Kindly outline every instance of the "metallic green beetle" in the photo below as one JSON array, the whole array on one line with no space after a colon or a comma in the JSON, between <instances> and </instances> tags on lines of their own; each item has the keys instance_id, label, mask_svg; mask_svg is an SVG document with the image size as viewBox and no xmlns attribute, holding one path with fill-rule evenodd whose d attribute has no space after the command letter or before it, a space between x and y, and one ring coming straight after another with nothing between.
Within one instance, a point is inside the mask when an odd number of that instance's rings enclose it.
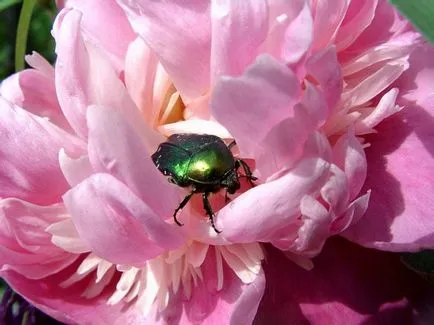
<instances>
[{"instance_id":1,"label":"metallic green beetle","mask_svg":"<svg viewBox=\"0 0 434 325\"><path fill-rule=\"evenodd\" d=\"M169 181L181 187L188 187L192 191L187 195L176 209L173 215L174 221L180 226L184 225L178 221L176 216L179 210L185 206L194 194L198 193L202 194L203 207L210 220L212 228L218 233L222 232L215 227L214 220L214 213L208 199L209 193L215 193L223 188L227 189L225 198L227 199L227 193L234 194L240 187L239 177L245 177L252 186L254 186L253 181L258 180L253 175L247 163L240 159L236 159L231 152L231 148L235 145L235 140L227 146L221 138L213 135L195 134L173 134L164 142L160 144L156 152L152 155L152 159L157 167L164 175L169 176ZM241 166L243 168L245 175L240 175L238 170Z\"/></svg>"}]
</instances>

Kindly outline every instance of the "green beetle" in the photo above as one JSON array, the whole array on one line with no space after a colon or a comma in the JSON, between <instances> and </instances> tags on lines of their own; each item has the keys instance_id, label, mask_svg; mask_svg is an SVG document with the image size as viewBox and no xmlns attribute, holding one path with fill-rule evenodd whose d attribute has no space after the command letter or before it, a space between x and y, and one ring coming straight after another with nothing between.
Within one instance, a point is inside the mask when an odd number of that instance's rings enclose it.
<instances>
[{"instance_id":1,"label":"green beetle","mask_svg":"<svg viewBox=\"0 0 434 325\"><path fill-rule=\"evenodd\" d=\"M169 181L181 187L188 187L192 191L186 196L175 210L173 216L175 222L180 226L184 225L178 221L176 215L188 202L195 193L202 193L203 207L210 220L212 228L218 233L222 232L215 227L214 220L214 213L208 199L209 193L215 193L224 188L226 189L225 199L228 200L227 193L234 194L240 187L239 177L245 177L252 186L254 186L253 181L258 180L253 175L247 163L240 159L236 159L231 152L231 148L235 145L235 140L227 146L221 138L213 135L199 134L173 134L168 138L166 142L161 143L156 151L151 157L156 166L164 175L169 176ZM245 175L240 175L238 170L241 166L244 171Z\"/></svg>"}]
</instances>

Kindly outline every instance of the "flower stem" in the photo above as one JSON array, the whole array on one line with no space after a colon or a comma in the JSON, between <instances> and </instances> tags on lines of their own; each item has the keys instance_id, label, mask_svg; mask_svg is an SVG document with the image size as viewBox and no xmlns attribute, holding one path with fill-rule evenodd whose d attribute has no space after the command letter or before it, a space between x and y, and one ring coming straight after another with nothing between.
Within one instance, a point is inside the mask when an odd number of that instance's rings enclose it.
<instances>
[{"instance_id":1,"label":"flower stem","mask_svg":"<svg viewBox=\"0 0 434 325\"><path fill-rule=\"evenodd\" d=\"M17 72L24 69L24 58L25 54L29 28L31 18L32 14L36 1L37 0L24 0L20 14L17 30L15 52L15 69Z\"/></svg>"}]
</instances>

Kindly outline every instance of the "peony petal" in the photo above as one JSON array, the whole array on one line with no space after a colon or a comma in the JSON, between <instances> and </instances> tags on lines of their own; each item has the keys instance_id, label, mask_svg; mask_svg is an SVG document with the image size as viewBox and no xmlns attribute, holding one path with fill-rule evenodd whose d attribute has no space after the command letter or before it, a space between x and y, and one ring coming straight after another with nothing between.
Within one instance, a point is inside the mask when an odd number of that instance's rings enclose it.
<instances>
[{"instance_id":1,"label":"peony petal","mask_svg":"<svg viewBox=\"0 0 434 325\"><path fill-rule=\"evenodd\" d=\"M75 154L84 150L83 144L75 138L44 119L27 112L20 108L10 104L0 97L0 135L2 142L0 149L0 197L14 197L38 204L51 204L59 201L61 195L67 190L68 185L59 167L57 156L59 151L63 147L68 152Z\"/></svg>"},{"instance_id":2,"label":"peony petal","mask_svg":"<svg viewBox=\"0 0 434 325\"><path fill-rule=\"evenodd\" d=\"M289 64L294 64L298 62L307 52L310 48L312 43L313 37L313 20L311 11L308 4L306 2L303 8L299 14L289 25L284 34L284 39L282 51L281 56L284 61Z\"/></svg>"},{"instance_id":3,"label":"peony petal","mask_svg":"<svg viewBox=\"0 0 434 325\"><path fill-rule=\"evenodd\" d=\"M368 26L360 33L359 29L351 30L351 32L358 36L356 41L339 54L343 61L347 61L347 59L356 57L367 50L374 48L378 45L391 43L392 45L395 41L399 42L404 39L413 39L414 45L421 36L421 35L410 27L409 21L399 14L395 7L390 4L390 2L382 0L383 1L378 1L375 9L374 18L370 21ZM371 1L352 0L351 3L355 2L355 5L359 7L358 3L364 2L367 6Z\"/></svg>"},{"instance_id":4,"label":"peony petal","mask_svg":"<svg viewBox=\"0 0 434 325\"><path fill-rule=\"evenodd\" d=\"M107 304L107 297L103 295L94 299L85 299L80 295L84 289L82 284L76 285L75 287L63 289L58 284L73 270L66 270L45 279L34 281L20 275L12 271L1 271L1 275L15 291L24 297L34 306L58 320L67 324L105 324L122 325L126 324L137 325L142 324L143 318L136 309L130 308L123 311L124 305L120 304L113 306Z\"/></svg>"},{"instance_id":5,"label":"peony petal","mask_svg":"<svg viewBox=\"0 0 434 325\"><path fill-rule=\"evenodd\" d=\"M197 324L209 325L218 324L229 324L233 325L242 324L251 324L254 318L265 287L265 277L262 271L256 277L253 283L247 285L242 283L235 275L233 271L225 264L223 265L224 279L224 283L222 289L217 291L217 281L216 256L214 249L210 249L202 267L203 276L204 280L193 288L190 300L184 302L178 301L171 302L172 307L164 311L163 316L167 323L177 314L182 313L179 322L180 325Z\"/></svg>"},{"instance_id":6,"label":"peony petal","mask_svg":"<svg viewBox=\"0 0 434 325\"><path fill-rule=\"evenodd\" d=\"M102 107L98 106L93 106L88 108L89 148L89 159L94 169L101 172L106 172L111 174L123 182L139 197L158 215L162 218L166 219L173 214L173 207L178 205L179 193L179 189L174 185L169 183L165 177L156 167L150 156L154 152L149 152L142 139L135 131L131 125L120 112Z\"/></svg>"},{"instance_id":7,"label":"peony petal","mask_svg":"<svg viewBox=\"0 0 434 325\"><path fill-rule=\"evenodd\" d=\"M354 1L350 1L345 17L338 31L335 42L338 51L342 51L353 43L362 32L367 28L374 18L375 12L377 6L378 0L358 0Z\"/></svg>"},{"instance_id":8,"label":"peony petal","mask_svg":"<svg viewBox=\"0 0 434 325\"><path fill-rule=\"evenodd\" d=\"M281 227L295 221L300 213L300 209L299 205L302 198L307 194L316 195L328 176L329 164L320 158L307 158L302 160L291 170L276 180L257 186L242 194L233 201L220 210L217 215L217 228L224 230L220 235L232 242L241 242L245 243L259 241L264 241L277 240L276 236L279 232Z\"/></svg>"},{"instance_id":9,"label":"peony petal","mask_svg":"<svg viewBox=\"0 0 434 325\"><path fill-rule=\"evenodd\" d=\"M333 3L332 7L328 1L329 0L317 0L316 3L314 21L314 41L312 46L312 50L315 51L325 48L331 44L334 40L341 24L345 16L350 1L346 0L337 0Z\"/></svg>"},{"instance_id":10,"label":"peony petal","mask_svg":"<svg viewBox=\"0 0 434 325\"><path fill-rule=\"evenodd\" d=\"M352 200L358 195L363 185L364 185L367 173L367 163L364 148L354 135L353 131L350 130L344 135L340 137L333 148L334 163L344 171L347 177L349 188L349 199Z\"/></svg>"},{"instance_id":11,"label":"peony petal","mask_svg":"<svg viewBox=\"0 0 434 325\"><path fill-rule=\"evenodd\" d=\"M434 85L430 82L434 74L434 64L432 58L434 54L434 47L428 43L420 46L414 47L409 59L410 69L406 70L394 84L394 86L398 88L401 96L405 100L402 104L406 104L406 101L410 102L416 102L425 99L430 94L434 93Z\"/></svg>"},{"instance_id":12,"label":"peony petal","mask_svg":"<svg viewBox=\"0 0 434 325\"><path fill-rule=\"evenodd\" d=\"M53 123L62 128L69 130L70 127L63 114L58 103L54 86L54 76L49 78L42 72L31 69L26 69L7 78L0 85L0 95L10 102L18 106L23 107L28 111L38 116L47 118Z\"/></svg>"},{"instance_id":13,"label":"peony petal","mask_svg":"<svg viewBox=\"0 0 434 325\"><path fill-rule=\"evenodd\" d=\"M214 121L203 120L199 119L193 119L191 120L181 121L173 123L163 125L158 128L160 132L167 136L178 133L189 133L206 134L215 135L221 138L226 139L230 139L234 137L220 124Z\"/></svg>"},{"instance_id":14,"label":"peony petal","mask_svg":"<svg viewBox=\"0 0 434 325\"><path fill-rule=\"evenodd\" d=\"M292 106L299 100L300 87L297 77L284 65L267 55L262 55L257 60L246 72L242 77L222 77L216 84L211 101L212 114L236 139L242 156L246 158L253 157L258 142L262 140L272 127L292 114ZM253 129L255 133L255 137L250 136Z\"/></svg>"},{"instance_id":15,"label":"peony petal","mask_svg":"<svg viewBox=\"0 0 434 325\"><path fill-rule=\"evenodd\" d=\"M395 104L399 92L397 88L393 88L382 96L376 108L373 109L371 113L356 123L354 127L357 134L366 134L374 132L373 128L386 118L400 111L403 108Z\"/></svg>"},{"instance_id":16,"label":"peony petal","mask_svg":"<svg viewBox=\"0 0 434 325\"><path fill-rule=\"evenodd\" d=\"M266 289L255 320L254 325L274 324L278 325L293 324L310 324L314 325L333 324L381 324L385 325L406 324L412 324L414 306L410 301L430 290L423 281L401 263L399 256L359 247L339 238L335 238L328 241L320 255L313 260L314 268L310 271L306 271L289 260L279 251L271 248L267 249L267 261L264 265L267 282Z\"/></svg>"},{"instance_id":17,"label":"peony petal","mask_svg":"<svg viewBox=\"0 0 434 325\"><path fill-rule=\"evenodd\" d=\"M307 78L312 77L319 85L323 91L330 110L337 104L341 96L343 88L343 83L341 67L340 63L338 62L335 48L333 46L325 49L309 57L306 63L306 70Z\"/></svg>"},{"instance_id":18,"label":"peony petal","mask_svg":"<svg viewBox=\"0 0 434 325\"><path fill-rule=\"evenodd\" d=\"M87 85L87 78L86 74L89 73L89 60L86 54L84 42L79 31L79 27L81 16L79 12L63 9L57 17L53 27L53 34L56 40L56 51L57 57L56 70L56 88L59 102L66 117L77 134L84 136L87 134L85 119L85 110L88 104Z\"/></svg>"},{"instance_id":19,"label":"peony petal","mask_svg":"<svg viewBox=\"0 0 434 325\"><path fill-rule=\"evenodd\" d=\"M255 156L256 167L262 179L266 179L284 168L291 169L302 156L305 143L313 129L310 117L302 105L296 105L294 108L294 116L286 119L275 125L265 137L258 145Z\"/></svg>"},{"instance_id":20,"label":"peony petal","mask_svg":"<svg viewBox=\"0 0 434 325\"><path fill-rule=\"evenodd\" d=\"M53 223L44 230L52 235L51 239L52 243L68 252L76 254L88 253L90 251L88 246L79 235L71 218L66 219L55 223Z\"/></svg>"},{"instance_id":21,"label":"peony petal","mask_svg":"<svg viewBox=\"0 0 434 325\"><path fill-rule=\"evenodd\" d=\"M82 15L77 10L65 9L57 16L54 28L54 33L56 40L56 52L58 56L56 64L56 88L59 101L64 114L75 131L82 137L87 137L86 114L87 107L92 104L98 104L125 110L134 105L123 84L116 74L114 69L107 60L94 45L85 42L80 28Z\"/></svg>"},{"instance_id":22,"label":"peony petal","mask_svg":"<svg viewBox=\"0 0 434 325\"><path fill-rule=\"evenodd\" d=\"M300 252L303 256L310 257L316 256L322 249L326 239L329 237L329 224L330 226L332 216L318 200L311 196L305 194L300 203L300 211L303 219L303 223L298 232L298 236L294 243L296 245L290 250Z\"/></svg>"},{"instance_id":23,"label":"peony petal","mask_svg":"<svg viewBox=\"0 0 434 325\"><path fill-rule=\"evenodd\" d=\"M83 29L87 41L104 50L109 58L113 63L117 71L123 70L127 49L130 42L136 37L123 11L115 1L93 0L88 1L74 0L68 0L66 4L66 8L73 8L83 13L81 28Z\"/></svg>"},{"instance_id":24,"label":"peony petal","mask_svg":"<svg viewBox=\"0 0 434 325\"><path fill-rule=\"evenodd\" d=\"M210 83L210 62L211 36L210 5L208 1L191 1L187 2L179 0L168 2L157 2L150 0L143 0L135 2L124 0L117 1L125 11L134 29L157 55L160 61L172 79L177 90L189 97L199 96L208 90Z\"/></svg>"},{"instance_id":25,"label":"peony petal","mask_svg":"<svg viewBox=\"0 0 434 325\"><path fill-rule=\"evenodd\" d=\"M293 0L289 2L282 0L274 0L272 1L268 1L269 21L268 33L267 37L260 47L258 53L267 53L278 59L282 59L282 53L286 46L291 46L291 44L286 41L283 45L281 40L289 39L285 36L289 29L291 30L287 36L295 36L294 42L297 42L302 33L296 37L292 32L298 26L304 29L306 26L301 25L302 17L301 11L308 5L309 0ZM299 49L293 49L297 52L295 56L301 52ZM292 23L294 26L290 27Z\"/></svg>"},{"instance_id":26,"label":"peony petal","mask_svg":"<svg viewBox=\"0 0 434 325\"><path fill-rule=\"evenodd\" d=\"M183 238L177 226L171 226L163 221L144 203L123 184L108 174L95 174L69 191L64 196L65 204L73 219L78 232L96 255L111 262L121 264L139 264L159 255L167 249L174 249L182 244Z\"/></svg>"},{"instance_id":27,"label":"peony petal","mask_svg":"<svg viewBox=\"0 0 434 325\"><path fill-rule=\"evenodd\" d=\"M67 155L67 154L63 148L59 152L59 164L64 176L68 182L71 187L76 185L88 177L94 172L92 168L91 164L87 155L77 158L73 158Z\"/></svg>"},{"instance_id":28,"label":"peony petal","mask_svg":"<svg viewBox=\"0 0 434 325\"><path fill-rule=\"evenodd\" d=\"M268 27L268 6L266 0L249 0L241 2L226 0L221 1L212 1L211 9L212 25L211 67L212 78L216 78L221 75L239 75L243 73L244 69L252 63L257 55L257 49L264 40L267 35Z\"/></svg>"},{"instance_id":29,"label":"peony petal","mask_svg":"<svg viewBox=\"0 0 434 325\"><path fill-rule=\"evenodd\" d=\"M25 56L25 60L28 64L30 66L36 70L40 72L49 79L54 80L55 73L54 72L54 67L43 57L38 53L32 50L32 54L28 55Z\"/></svg>"},{"instance_id":30,"label":"peony petal","mask_svg":"<svg viewBox=\"0 0 434 325\"><path fill-rule=\"evenodd\" d=\"M371 145L366 151L368 166L368 170L365 188L372 189L370 203L365 216L356 224L348 229L345 236L349 239L365 246L394 251L415 251L425 248L434 248L433 226L434 202L431 194L434 190L434 182L431 170L434 168L433 152L434 104L434 97L430 96L418 104L410 104L400 112L389 118L386 123L382 123L377 127L378 133L367 138Z\"/></svg>"},{"instance_id":31,"label":"peony petal","mask_svg":"<svg viewBox=\"0 0 434 325\"><path fill-rule=\"evenodd\" d=\"M418 46L410 56L410 68L395 82L403 96L397 103L404 106L403 110L387 119L387 123L382 123L377 126L378 133L368 138L372 146L366 150L368 165L368 174L365 188L372 188L370 204L366 214L356 225L348 230L346 237L363 245L393 251L414 251L424 248L434 248L434 238L431 233L432 225L433 206L430 194L433 190L432 174L430 170L434 167L432 141L434 99L432 95L434 89L429 81L434 77L434 70L432 62L432 46Z\"/></svg>"},{"instance_id":32,"label":"peony petal","mask_svg":"<svg viewBox=\"0 0 434 325\"><path fill-rule=\"evenodd\" d=\"M224 278L225 284L221 291L215 292L216 277L215 255L212 249L208 254L203 267L203 273L204 281L193 288L191 298L186 300L182 291L172 297L166 309L160 312L154 307L148 317L142 314L140 309L133 304L127 307L123 304L107 305L108 293L102 293L99 297L92 299L82 299L81 294L85 287L86 281L64 290L57 285L72 272L72 267L45 279L37 281L30 280L12 271L2 271L0 274L12 288L39 309L61 321L70 324L78 324L87 323L91 324L136 325L153 325L178 324L183 325L198 323L206 325L219 324L229 324L236 325L245 323L250 324L254 317L265 288L265 278L263 272L259 274L254 282L248 285L242 284L230 269L224 264Z\"/></svg>"},{"instance_id":33,"label":"peony petal","mask_svg":"<svg viewBox=\"0 0 434 325\"><path fill-rule=\"evenodd\" d=\"M125 65L125 83L129 93L136 105L142 112L145 122L152 126L156 124L159 116L159 106L154 104L153 96L154 90L154 83L157 76L158 59L154 53L149 48L142 39L139 37L129 45Z\"/></svg>"},{"instance_id":34,"label":"peony petal","mask_svg":"<svg viewBox=\"0 0 434 325\"><path fill-rule=\"evenodd\" d=\"M51 234L47 233L46 229L50 224L64 220L68 217L63 205L59 204L48 206L37 206L24 201L13 199L5 199L0 201L0 223L3 229L7 229L8 231L3 230L0 236L0 257L2 270L14 270L27 277L33 279L39 279L55 273L71 264L77 257L66 252L62 249L52 244L51 239Z\"/></svg>"},{"instance_id":35,"label":"peony petal","mask_svg":"<svg viewBox=\"0 0 434 325\"><path fill-rule=\"evenodd\" d=\"M408 62L405 60L395 60L384 65L376 71L371 73L368 77L363 76L363 80L359 80L359 78L349 81L354 87L345 92L342 96L342 100L348 108L361 105L371 100L394 82L409 66Z\"/></svg>"}]
</instances>

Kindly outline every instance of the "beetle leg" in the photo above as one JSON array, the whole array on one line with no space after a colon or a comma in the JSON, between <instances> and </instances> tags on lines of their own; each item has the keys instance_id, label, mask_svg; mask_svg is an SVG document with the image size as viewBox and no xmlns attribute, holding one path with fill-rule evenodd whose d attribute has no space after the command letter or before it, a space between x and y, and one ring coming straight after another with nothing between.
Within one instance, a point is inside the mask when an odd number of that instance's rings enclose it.
<instances>
[{"instance_id":1,"label":"beetle leg","mask_svg":"<svg viewBox=\"0 0 434 325\"><path fill-rule=\"evenodd\" d=\"M232 147L236 145L236 141L234 139L231 143L230 142L228 146L227 144L227 147L230 151L232 148Z\"/></svg>"},{"instance_id":2,"label":"beetle leg","mask_svg":"<svg viewBox=\"0 0 434 325\"><path fill-rule=\"evenodd\" d=\"M217 229L214 223L214 214L211 206L209 202L208 197L209 193L207 192L203 192L202 195L203 205L207 215L208 215L212 227L216 233L221 233L221 231Z\"/></svg>"},{"instance_id":3,"label":"beetle leg","mask_svg":"<svg viewBox=\"0 0 434 325\"><path fill-rule=\"evenodd\" d=\"M245 175L242 176L246 177L249 183L252 187L256 184L253 183L253 181L257 180L257 177L253 176L253 175L250 168L246 162L241 159L239 159L235 162L238 163L238 167L242 167L244 171Z\"/></svg>"},{"instance_id":4,"label":"beetle leg","mask_svg":"<svg viewBox=\"0 0 434 325\"><path fill-rule=\"evenodd\" d=\"M187 195L176 209L173 215L174 220L178 226L182 226L184 225L180 222L178 220L176 216L179 210L181 210L188 202L191 198L194 193L195 192L191 192L191 193Z\"/></svg>"}]
</instances>

